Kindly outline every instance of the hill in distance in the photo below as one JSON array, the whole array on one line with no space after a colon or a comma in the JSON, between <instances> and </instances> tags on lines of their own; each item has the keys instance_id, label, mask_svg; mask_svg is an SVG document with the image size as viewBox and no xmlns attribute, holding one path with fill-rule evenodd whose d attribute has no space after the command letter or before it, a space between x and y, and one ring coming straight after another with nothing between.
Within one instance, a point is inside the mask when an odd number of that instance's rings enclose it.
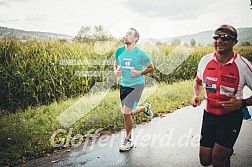
<instances>
[{"instance_id":1,"label":"hill in distance","mask_svg":"<svg viewBox=\"0 0 252 167\"><path fill-rule=\"evenodd\" d=\"M69 35L61 34L56 33L46 32L28 31L11 28L3 27L0 26L0 39L2 38L15 37L21 40L26 40L29 38L44 39L49 38L66 39L67 41L71 41L74 37ZM157 42L166 43L170 45L171 44L173 39L176 38L180 40L182 44L187 42L188 44L193 38L196 42L196 45L208 45L213 43L212 34L213 36L214 30L210 30L201 32L198 33L181 36L171 37L159 39L147 38L140 38L139 42L140 44L149 43L154 44ZM247 27L243 28L239 28L237 29L238 33L238 41L240 42L244 41L249 43L252 44L252 27Z\"/></svg>"},{"instance_id":2,"label":"hill in distance","mask_svg":"<svg viewBox=\"0 0 252 167\"><path fill-rule=\"evenodd\" d=\"M190 44L191 39L193 39L195 40L197 44L205 45L212 44L213 42L212 36L214 32L214 30L208 30L210 31L205 31L193 34L181 36L179 36L172 38L168 38L158 39L157 41L164 43L171 44L172 40L175 38L179 39L182 42L180 43L189 42ZM237 28L238 38L238 42L243 42L241 41L250 42L252 45L252 27L247 27L245 28Z\"/></svg>"},{"instance_id":3,"label":"hill in distance","mask_svg":"<svg viewBox=\"0 0 252 167\"><path fill-rule=\"evenodd\" d=\"M29 38L43 39L50 38L64 39L69 40L69 41L73 39L73 37L69 35L55 33L47 32L28 31L18 29L3 27L0 26L0 39L3 38L15 37L21 40L27 40Z\"/></svg>"}]
</instances>

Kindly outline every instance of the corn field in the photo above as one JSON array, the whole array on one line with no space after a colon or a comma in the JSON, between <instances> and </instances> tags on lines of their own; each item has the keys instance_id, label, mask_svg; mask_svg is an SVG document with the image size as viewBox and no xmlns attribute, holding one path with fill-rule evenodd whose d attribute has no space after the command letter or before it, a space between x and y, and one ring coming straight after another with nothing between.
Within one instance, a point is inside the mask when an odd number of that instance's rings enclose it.
<instances>
[{"instance_id":1,"label":"corn field","mask_svg":"<svg viewBox=\"0 0 252 167\"><path fill-rule=\"evenodd\" d=\"M114 45L105 52L98 52L94 45L83 43L73 43L63 42L56 40L44 40L46 41L30 40L24 42L14 39L1 39L0 44L0 108L7 109L11 111L18 109L37 105L46 104L67 98L77 97L87 93L96 82L102 82L107 80L106 73L113 71L113 55L117 45ZM214 51L212 47L199 47L184 50L168 46L143 46L143 49L149 54L153 61L156 68L155 72L148 75L154 78L159 82L166 82L171 83L175 81L189 79L194 77L196 73L199 60L203 56ZM252 47L236 47L236 51L251 61L252 61ZM87 71L92 71L98 75L82 75ZM106 48L101 49L106 50Z\"/></svg>"}]
</instances>

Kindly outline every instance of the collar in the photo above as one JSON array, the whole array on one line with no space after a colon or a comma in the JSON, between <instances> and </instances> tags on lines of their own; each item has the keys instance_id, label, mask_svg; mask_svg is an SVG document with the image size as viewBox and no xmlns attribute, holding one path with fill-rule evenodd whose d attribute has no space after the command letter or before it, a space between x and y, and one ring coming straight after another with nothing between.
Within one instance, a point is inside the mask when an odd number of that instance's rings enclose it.
<instances>
[{"instance_id":1,"label":"collar","mask_svg":"<svg viewBox=\"0 0 252 167\"><path fill-rule=\"evenodd\" d=\"M223 65L232 64L233 64L235 59L237 58L237 53L234 52L232 59L225 64ZM216 52L214 52L213 57L214 60L218 63L219 63L217 60L216 56Z\"/></svg>"}]
</instances>

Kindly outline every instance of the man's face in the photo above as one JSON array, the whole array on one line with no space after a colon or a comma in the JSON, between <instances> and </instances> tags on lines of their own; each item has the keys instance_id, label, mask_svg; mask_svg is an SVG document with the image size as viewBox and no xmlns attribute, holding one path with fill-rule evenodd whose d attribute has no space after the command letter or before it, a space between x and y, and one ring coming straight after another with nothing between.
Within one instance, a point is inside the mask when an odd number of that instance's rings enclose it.
<instances>
[{"instance_id":1,"label":"man's face","mask_svg":"<svg viewBox=\"0 0 252 167\"><path fill-rule=\"evenodd\" d=\"M135 37L135 30L129 29L128 32L126 32L124 39L124 41L126 45L131 45L129 44L135 43L135 42L137 39L137 37Z\"/></svg>"},{"instance_id":2,"label":"man's face","mask_svg":"<svg viewBox=\"0 0 252 167\"><path fill-rule=\"evenodd\" d=\"M233 46L237 43L237 40L233 38L228 34L223 32L219 32L217 33L213 36L214 40L214 46L216 51L221 54L225 54L228 53L233 50Z\"/></svg>"}]
</instances>

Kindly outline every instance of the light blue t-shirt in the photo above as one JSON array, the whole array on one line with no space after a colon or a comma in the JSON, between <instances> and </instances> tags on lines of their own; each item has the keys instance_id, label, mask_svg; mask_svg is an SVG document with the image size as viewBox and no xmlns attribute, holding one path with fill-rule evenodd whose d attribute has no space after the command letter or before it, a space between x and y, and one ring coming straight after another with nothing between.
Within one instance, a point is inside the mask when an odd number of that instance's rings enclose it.
<instances>
[{"instance_id":1,"label":"light blue t-shirt","mask_svg":"<svg viewBox=\"0 0 252 167\"><path fill-rule=\"evenodd\" d=\"M115 60L120 66L121 71L122 69L122 73L120 85L127 87L129 87L140 84L144 84L144 75L135 76L131 76L131 69L135 68L138 72L139 71L151 64L151 60L147 53L141 50L140 48L136 47L132 50L131 51L127 51L125 46L118 48L115 53Z\"/></svg>"}]
</instances>

